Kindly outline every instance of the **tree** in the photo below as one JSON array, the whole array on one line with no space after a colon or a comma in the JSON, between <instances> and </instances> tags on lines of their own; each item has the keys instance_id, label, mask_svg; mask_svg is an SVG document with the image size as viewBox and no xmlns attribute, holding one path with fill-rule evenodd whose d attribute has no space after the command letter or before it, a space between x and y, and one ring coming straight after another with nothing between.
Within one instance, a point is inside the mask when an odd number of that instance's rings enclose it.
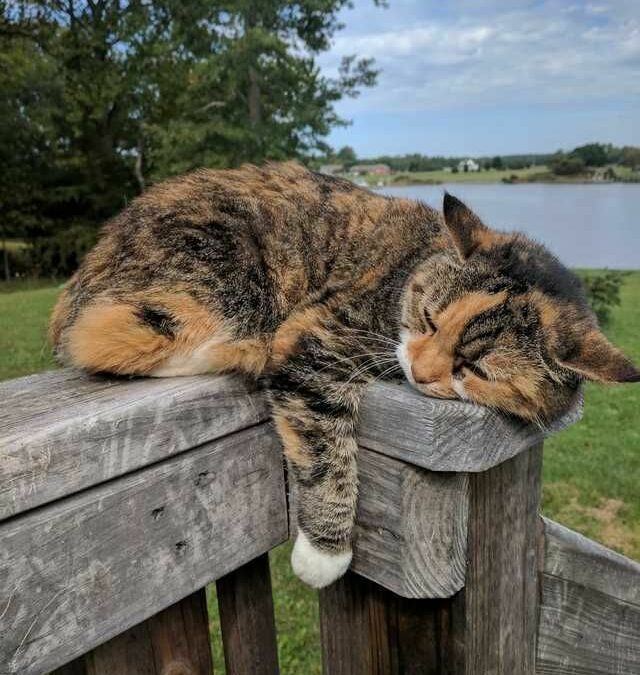
<instances>
[{"instance_id":1,"label":"tree","mask_svg":"<svg viewBox=\"0 0 640 675\"><path fill-rule=\"evenodd\" d=\"M640 169L640 147L626 146L622 148L621 155L621 161L623 165L635 170Z\"/></svg>"},{"instance_id":2,"label":"tree","mask_svg":"<svg viewBox=\"0 0 640 675\"><path fill-rule=\"evenodd\" d=\"M551 169L554 174L562 176L570 176L583 174L586 169L586 164L582 158L573 154L567 155L561 152L555 154L549 163Z\"/></svg>"},{"instance_id":3,"label":"tree","mask_svg":"<svg viewBox=\"0 0 640 675\"><path fill-rule=\"evenodd\" d=\"M502 159L500 156L496 156L492 159L491 163L491 167L496 170L503 170L504 168L504 164Z\"/></svg>"},{"instance_id":4,"label":"tree","mask_svg":"<svg viewBox=\"0 0 640 675\"><path fill-rule=\"evenodd\" d=\"M9 192L29 196L22 204L11 201L20 236L31 236L24 228L32 213L34 236L53 235L72 226L94 228L124 205L149 182L200 166L233 166L243 162L307 157L329 149L324 139L333 127L348 123L335 112L335 103L345 96L357 96L361 87L374 85L377 76L371 60L346 57L334 78L322 74L316 59L341 27L337 13L350 4L349 0L256 1L252 0L64 0L0 0L0 83L9 100L0 102L0 140L9 139L0 153L0 191L4 204Z\"/></svg>"},{"instance_id":5,"label":"tree","mask_svg":"<svg viewBox=\"0 0 640 675\"><path fill-rule=\"evenodd\" d=\"M596 143L591 143L575 148L570 154L572 157L581 159L586 166L595 167L600 167L606 165L608 162L608 156L607 147L602 144Z\"/></svg>"},{"instance_id":6,"label":"tree","mask_svg":"<svg viewBox=\"0 0 640 675\"><path fill-rule=\"evenodd\" d=\"M337 152L336 157L337 160L344 164L352 164L357 162L357 157L355 152L352 147L348 146L344 146Z\"/></svg>"}]
</instances>

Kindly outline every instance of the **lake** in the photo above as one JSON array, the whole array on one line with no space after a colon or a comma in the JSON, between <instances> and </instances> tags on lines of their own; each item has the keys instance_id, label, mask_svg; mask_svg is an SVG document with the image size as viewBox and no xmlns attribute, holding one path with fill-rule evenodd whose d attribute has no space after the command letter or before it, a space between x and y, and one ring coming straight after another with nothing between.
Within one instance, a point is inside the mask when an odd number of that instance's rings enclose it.
<instances>
[{"instance_id":1,"label":"lake","mask_svg":"<svg viewBox=\"0 0 640 675\"><path fill-rule=\"evenodd\" d=\"M499 230L518 230L545 244L566 264L573 267L604 267L622 269L640 269L640 184L518 184L514 185L494 184L465 184L457 183L448 185L392 187L379 189L384 194L419 199L440 210L445 189L461 199L479 215L487 225Z\"/></svg>"}]
</instances>

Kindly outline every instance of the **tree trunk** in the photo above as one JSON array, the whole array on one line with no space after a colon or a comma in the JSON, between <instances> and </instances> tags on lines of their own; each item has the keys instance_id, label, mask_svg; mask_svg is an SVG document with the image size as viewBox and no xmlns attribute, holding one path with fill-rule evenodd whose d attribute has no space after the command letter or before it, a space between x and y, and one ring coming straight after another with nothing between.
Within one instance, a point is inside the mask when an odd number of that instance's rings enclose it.
<instances>
[{"instance_id":1,"label":"tree trunk","mask_svg":"<svg viewBox=\"0 0 640 675\"><path fill-rule=\"evenodd\" d=\"M145 188L145 180L143 172L144 145L142 135L141 133L138 138L137 148L137 152L135 160L134 169L135 176L141 193Z\"/></svg>"},{"instance_id":2,"label":"tree trunk","mask_svg":"<svg viewBox=\"0 0 640 675\"><path fill-rule=\"evenodd\" d=\"M4 275L5 281L10 281L11 276L10 271L8 251L8 246L5 234L3 231L2 239L3 259L3 263Z\"/></svg>"},{"instance_id":3,"label":"tree trunk","mask_svg":"<svg viewBox=\"0 0 640 675\"><path fill-rule=\"evenodd\" d=\"M250 128L256 133L256 140L259 148L261 145L260 128L262 120L261 101L261 92L258 72L256 68L257 55L253 54L250 47L250 62L248 68L248 88L247 97ZM252 5L247 13L245 17L245 36L248 36L249 44L249 48L251 39L250 32L257 24L257 15L256 8Z\"/></svg>"},{"instance_id":4,"label":"tree trunk","mask_svg":"<svg viewBox=\"0 0 640 675\"><path fill-rule=\"evenodd\" d=\"M253 65L250 65L248 70L249 80L248 102L250 123L252 128L257 129L261 123L260 87L257 72Z\"/></svg>"}]
</instances>

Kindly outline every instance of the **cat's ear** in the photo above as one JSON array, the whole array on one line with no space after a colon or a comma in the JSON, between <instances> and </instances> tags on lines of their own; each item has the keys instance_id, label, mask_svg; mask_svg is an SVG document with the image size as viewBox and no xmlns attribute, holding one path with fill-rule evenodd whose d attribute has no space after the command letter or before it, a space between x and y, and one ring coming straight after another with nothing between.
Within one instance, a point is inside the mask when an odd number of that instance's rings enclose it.
<instances>
[{"instance_id":1,"label":"cat's ear","mask_svg":"<svg viewBox=\"0 0 640 675\"><path fill-rule=\"evenodd\" d=\"M456 249L462 260L467 259L477 247L480 242L481 236L489 231L477 215L470 210L465 204L449 193L445 192L443 203L443 211L445 224L451 236Z\"/></svg>"},{"instance_id":2,"label":"cat's ear","mask_svg":"<svg viewBox=\"0 0 640 675\"><path fill-rule=\"evenodd\" d=\"M603 382L640 382L640 371L622 352L612 345L602 333L597 328L593 328L582 337L579 347L573 354L563 360L557 361L560 365L573 371L588 379Z\"/></svg>"}]
</instances>

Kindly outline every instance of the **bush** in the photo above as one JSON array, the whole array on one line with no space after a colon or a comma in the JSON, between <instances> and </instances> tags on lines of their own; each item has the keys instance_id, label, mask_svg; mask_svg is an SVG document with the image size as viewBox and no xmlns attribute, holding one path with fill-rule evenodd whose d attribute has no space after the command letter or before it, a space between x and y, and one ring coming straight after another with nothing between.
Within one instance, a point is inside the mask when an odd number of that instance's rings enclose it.
<instances>
[{"instance_id":1,"label":"bush","mask_svg":"<svg viewBox=\"0 0 640 675\"><path fill-rule=\"evenodd\" d=\"M562 156L552 161L551 166L552 172L557 175L566 176L579 175L585 173L586 169L586 164L582 158L575 156Z\"/></svg>"},{"instance_id":2,"label":"bush","mask_svg":"<svg viewBox=\"0 0 640 675\"><path fill-rule=\"evenodd\" d=\"M625 272L613 270L607 270L602 273L582 273L581 277L586 290L589 302L601 325L605 326L609 323L612 306L620 306L620 290L624 282Z\"/></svg>"}]
</instances>

